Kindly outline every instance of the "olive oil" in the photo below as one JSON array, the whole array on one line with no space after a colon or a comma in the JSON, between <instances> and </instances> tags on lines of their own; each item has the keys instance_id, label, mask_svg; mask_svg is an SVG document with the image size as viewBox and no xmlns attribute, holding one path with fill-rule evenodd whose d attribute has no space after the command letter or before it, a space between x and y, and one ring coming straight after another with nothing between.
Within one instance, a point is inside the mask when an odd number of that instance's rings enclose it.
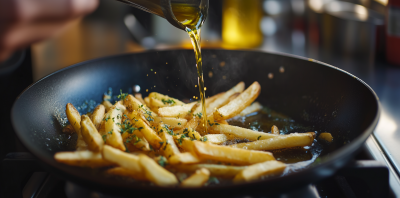
<instances>
[{"instance_id":1,"label":"olive oil","mask_svg":"<svg viewBox=\"0 0 400 198\"><path fill-rule=\"evenodd\" d=\"M198 85L199 89L202 108L202 114L204 129L207 133L207 119L205 99L205 93L203 73L202 66L202 61L201 48L200 44L201 38L200 34L201 32L201 27L206 17L205 12L198 7L190 6L183 4L172 4L172 9L176 18L177 18L179 22L183 25L191 40L195 54L196 63L198 78Z\"/></svg>"}]
</instances>

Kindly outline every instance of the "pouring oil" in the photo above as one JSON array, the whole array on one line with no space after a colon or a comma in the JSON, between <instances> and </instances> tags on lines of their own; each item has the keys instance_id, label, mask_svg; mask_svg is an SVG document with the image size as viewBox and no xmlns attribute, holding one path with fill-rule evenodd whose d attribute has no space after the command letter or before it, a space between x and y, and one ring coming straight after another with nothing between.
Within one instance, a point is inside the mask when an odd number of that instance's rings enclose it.
<instances>
[{"instance_id":1,"label":"pouring oil","mask_svg":"<svg viewBox=\"0 0 400 198\"><path fill-rule=\"evenodd\" d=\"M203 124L205 132L207 132L207 119L205 99L205 93L203 73L202 66L202 61L201 48L200 44L201 38L200 34L201 32L201 27L206 17L205 12L198 7L189 6L185 4L172 3L172 9L174 14L178 21L183 25L191 40L195 54L196 63L198 79L198 85L199 89L202 108L202 112Z\"/></svg>"}]
</instances>

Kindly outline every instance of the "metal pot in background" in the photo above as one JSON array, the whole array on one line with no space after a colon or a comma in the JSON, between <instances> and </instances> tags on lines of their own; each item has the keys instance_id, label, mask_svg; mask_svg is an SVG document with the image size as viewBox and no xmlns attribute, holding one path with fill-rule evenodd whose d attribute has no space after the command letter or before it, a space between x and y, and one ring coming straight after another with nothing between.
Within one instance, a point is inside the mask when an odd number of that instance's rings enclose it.
<instances>
[{"instance_id":1,"label":"metal pot in background","mask_svg":"<svg viewBox=\"0 0 400 198\"><path fill-rule=\"evenodd\" d=\"M332 56L339 55L343 57L353 57L358 60L363 61L373 62L376 50L376 36L378 27L384 25L384 16L372 10L360 5L348 2L340 1L332 1L324 5L324 12L322 20L322 47L327 54Z\"/></svg>"}]
</instances>

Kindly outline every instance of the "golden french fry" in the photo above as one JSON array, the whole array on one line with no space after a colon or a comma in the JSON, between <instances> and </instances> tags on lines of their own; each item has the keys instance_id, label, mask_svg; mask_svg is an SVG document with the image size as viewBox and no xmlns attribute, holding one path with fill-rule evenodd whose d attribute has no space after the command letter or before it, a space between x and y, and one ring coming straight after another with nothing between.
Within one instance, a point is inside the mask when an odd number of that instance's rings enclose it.
<instances>
[{"instance_id":1,"label":"golden french fry","mask_svg":"<svg viewBox=\"0 0 400 198\"><path fill-rule=\"evenodd\" d=\"M229 147L210 144L206 144L198 141L194 141L194 149L197 155L200 159L213 160L230 163L242 165L248 165L271 160L275 160L271 152L256 151L241 149Z\"/></svg>"},{"instance_id":2,"label":"golden french fry","mask_svg":"<svg viewBox=\"0 0 400 198\"><path fill-rule=\"evenodd\" d=\"M203 168L205 168L210 171L211 176L227 178L234 178L240 171L244 170L247 166L233 166L214 164L183 164L179 165L175 165L172 167L180 171L185 172L191 173L196 171L197 170Z\"/></svg>"},{"instance_id":3,"label":"golden french fry","mask_svg":"<svg viewBox=\"0 0 400 198\"><path fill-rule=\"evenodd\" d=\"M158 115L162 117L180 117L180 118L188 116L190 117L193 114L189 113L200 104L197 103L191 103L189 104L179 105L163 107L158 109Z\"/></svg>"},{"instance_id":4,"label":"golden french fry","mask_svg":"<svg viewBox=\"0 0 400 198\"><path fill-rule=\"evenodd\" d=\"M247 129L235 126L222 124L218 124L220 125L214 125L210 127L209 128L210 133L217 133L224 134L228 136L228 138L231 137L242 139L247 139L251 141L253 141L267 139L276 137L280 135L278 135L267 133L254 131L250 129Z\"/></svg>"},{"instance_id":5,"label":"golden french fry","mask_svg":"<svg viewBox=\"0 0 400 198\"><path fill-rule=\"evenodd\" d=\"M200 161L197 156L189 152L184 152L186 153L182 153L176 154L170 157L168 161L170 162L168 163L172 165L179 164L190 164L199 163Z\"/></svg>"},{"instance_id":6,"label":"golden french fry","mask_svg":"<svg viewBox=\"0 0 400 198\"><path fill-rule=\"evenodd\" d=\"M180 129L184 127L187 123L187 120L182 118L164 117L160 117L156 116L158 117L154 117L154 123L158 125L161 122L168 125L172 128L176 129Z\"/></svg>"},{"instance_id":7,"label":"golden french fry","mask_svg":"<svg viewBox=\"0 0 400 198\"><path fill-rule=\"evenodd\" d=\"M187 138L182 137L182 135L176 135L178 136L174 136L174 138L176 141L178 146L185 151L188 152L193 153L191 154L196 155L194 148L194 141L196 141L197 140L192 140L186 137Z\"/></svg>"},{"instance_id":8,"label":"golden french fry","mask_svg":"<svg viewBox=\"0 0 400 198\"><path fill-rule=\"evenodd\" d=\"M242 111L254 101L258 96L260 94L261 88L260 84L256 81L237 97L231 101L227 104L218 109L213 113L215 121L216 120L225 120L233 117L240 113Z\"/></svg>"},{"instance_id":9,"label":"golden french fry","mask_svg":"<svg viewBox=\"0 0 400 198\"><path fill-rule=\"evenodd\" d=\"M144 100L145 103L143 103L147 106L150 106L150 98L149 97L145 97Z\"/></svg>"},{"instance_id":10,"label":"golden french fry","mask_svg":"<svg viewBox=\"0 0 400 198\"><path fill-rule=\"evenodd\" d=\"M90 116L90 118L92 122L98 131L100 129L101 121L102 123L105 113L105 109L104 105L101 104L99 105L95 108L93 112Z\"/></svg>"},{"instance_id":11,"label":"golden french fry","mask_svg":"<svg viewBox=\"0 0 400 198\"><path fill-rule=\"evenodd\" d=\"M271 134L274 134L279 135L280 133L278 127L275 125L274 124L271 128Z\"/></svg>"},{"instance_id":12,"label":"golden french fry","mask_svg":"<svg viewBox=\"0 0 400 198\"><path fill-rule=\"evenodd\" d=\"M223 106L233 100L241 94L241 92L237 92L233 94L228 98L228 99L225 104L221 105Z\"/></svg>"},{"instance_id":13,"label":"golden french fry","mask_svg":"<svg viewBox=\"0 0 400 198\"><path fill-rule=\"evenodd\" d=\"M216 100L216 99L221 96L226 92L222 92L206 99L205 104L206 102L206 109L209 105L209 104ZM202 112L202 105L200 102L198 107L197 105L197 107L193 112L192 110L193 114L197 114Z\"/></svg>"},{"instance_id":14,"label":"golden french fry","mask_svg":"<svg viewBox=\"0 0 400 198\"><path fill-rule=\"evenodd\" d=\"M214 110L222 106L228 101L229 101L229 97L234 94L238 92L243 92L245 84L243 83L245 82L239 82L236 86L232 87L229 91L225 92L224 94L220 96L215 100L209 104L208 105L206 110L208 115L213 112L214 112Z\"/></svg>"},{"instance_id":15,"label":"golden french fry","mask_svg":"<svg viewBox=\"0 0 400 198\"><path fill-rule=\"evenodd\" d=\"M123 151L125 151L125 147L120 133L121 129L120 126L122 118L123 113L126 109L124 105L123 105L121 101L119 101L110 109L104 117L105 123L105 129L104 133L101 134L103 139L105 142L105 144L110 145Z\"/></svg>"},{"instance_id":16,"label":"golden french fry","mask_svg":"<svg viewBox=\"0 0 400 198\"><path fill-rule=\"evenodd\" d=\"M141 166L144 170L144 172L148 180L159 186L170 186L177 185L178 181L174 174L171 173L162 167L158 164L152 159L145 155L139 155L139 161Z\"/></svg>"},{"instance_id":17,"label":"golden french fry","mask_svg":"<svg viewBox=\"0 0 400 198\"><path fill-rule=\"evenodd\" d=\"M129 112L137 111L142 113L145 118L144 119L148 124L149 125L151 124L149 123L154 121L154 117L157 117L157 114L152 111L146 106L144 105L139 101L131 95L128 95L124 101L124 104Z\"/></svg>"},{"instance_id":18,"label":"golden french fry","mask_svg":"<svg viewBox=\"0 0 400 198\"><path fill-rule=\"evenodd\" d=\"M122 167L130 170L133 171L138 174L143 173L143 171L142 167L139 163L139 156L127 153L120 150L107 145L104 145L102 153L104 159L110 162L117 164Z\"/></svg>"},{"instance_id":19,"label":"golden french fry","mask_svg":"<svg viewBox=\"0 0 400 198\"><path fill-rule=\"evenodd\" d=\"M102 104L105 108L105 113L106 113L110 110L113 105L110 103L112 102L110 102L106 100L102 102Z\"/></svg>"},{"instance_id":20,"label":"golden french fry","mask_svg":"<svg viewBox=\"0 0 400 198\"><path fill-rule=\"evenodd\" d=\"M140 129L140 133L142 133L144 137L149 143L152 147L156 149L160 148L160 143L162 140L152 128L151 128L142 120L140 115L135 111L131 111L133 112L128 113L127 117L130 119L135 128Z\"/></svg>"},{"instance_id":21,"label":"golden french fry","mask_svg":"<svg viewBox=\"0 0 400 198\"><path fill-rule=\"evenodd\" d=\"M168 133L171 133L171 130L164 126L160 126L161 130L161 132L159 132L162 140L163 141L160 149L161 153L167 158L169 158L174 155L181 153L175 143L173 136L170 134Z\"/></svg>"},{"instance_id":22,"label":"golden french fry","mask_svg":"<svg viewBox=\"0 0 400 198\"><path fill-rule=\"evenodd\" d=\"M137 129L134 129L126 131L122 134L123 142L125 143L125 147L126 146L130 144L133 145L137 148L143 151L150 151L149 143L148 142L142 133L140 132L141 130Z\"/></svg>"},{"instance_id":23,"label":"golden french fry","mask_svg":"<svg viewBox=\"0 0 400 198\"><path fill-rule=\"evenodd\" d=\"M170 97L166 95L161 94L156 92L151 92L148 97L150 98L150 103L151 103L155 102L156 106L159 107L173 106L177 105L181 105L186 104L181 101L177 99ZM152 99L156 99L154 100L152 102ZM158 102L155 101L160 101ZM153 105L152 103L151 105Z\"/></svg>"},{"instance_id":24,"label":"golden french fry","mask_svg":"<svg viewBox=\"0 0 400 198\"><path fill-rule=\"evenodd\" d=\"M252 113L262 110L263 106L258 102L256 102L252 103L249 107L248 105L240 114L237 115L240 116L244 116L249 114Z\"/></svg>"},{"instance_id":25,"label":"golden french fry","mask_svg":"<svg viewBox=\"0 0 400 198\"><path fill-rule=\"evenodd\" d=\"M142 181L146 181L148 180L145 176L144 174L138 174L137 172L133 171L130 170L122 167L113 167L115 168L108 169L104 172L108 174L121 176L128 177L138 180Z\"/></svg>"},{"instance_id":26,"label":"golden french fry","mask_svg":"<svg viewBox=\"0 0 400 198\"><path fill-rule=\"evenodd\" d=\"M136 93L135 92L134 97L138 100L143 104L145 104L145 102L142 97L142 94L140 93Z\"/></svg>"},{"instance_id":27,"label":"golden french fry","mask_svg":"<svg viewBox=\"0 0 400 198\"><path fill-rule=\"evenodd\" d=\"M76 109L71 103L68 103L66 106L66 112L67 118L70 123L74 129L77 134L78 138L77 137L77 142L76 146L77 150L87 150L87 145L83 139L81 132L81 128L80 124L81 122L81 118L80 114Z\"/></svg>"},{"instance_id":28,"label":"golden french fry","mask_svg":"<svg viewBox=\"0 0 400 198\"><path fill-rule=\"evenodd\" d=\"M306 133L294 133L287 135L280 135L277 137L246 143L241 143L230 145L230 147L237 148L239 148L251 150L273 150L286 148L299 147L310 146L313 142L314 138L314 134L313 132L310 132Z\"/></svg>"},{"instance_id":29,"label":"golden french fry","mask_svg":"<svg viewBox=\"0 0 400 198\"><path fill-rule=\"evenodd\" d=\"M196 170L196 172L194 174L187 178L183 181L181 182L180 186L185 187L200 187L204 185L208 180L211 172L204 168L200 168L202 169Z\"/></svg>"},{"instance_id":30,"label":"golden french fry","mask_svg":"<svg viewBox=\"0 0 400 198\"><path fill-rule=\"evenodd\" d=\"M333 135L332 137L331 133L328 132L324 132L322 133L317 137L320 139L324 140L328 142L332 142L333 140Z\"/></svg>"},{"instance_id":31,"label":"golden french fry","mask_svg":"<svg viewBox=\"0 0 400 198\"><path fill-rule=\"evenodd\" d=\"M83 139L86 143L88 145L88 149L94 152L100 152L104 144L104 142L101 136L97 130L95 126L87 115L82 115L81 120L81 132Z\"/></svg>"},{"instance_id":32,"label":"golden french fry","mask_svg":"<svg viewBox=\"0 0 400 198\"><path fill-rule=\"evenodd\" d=\"M234 179L235 182L242 181L251 181L267 175L271 176L272 175L278 175L282 174L286 167L287 166L283 163L278 161L268 161L260 163L249 166L236 175Z\"/></svg>"},{"instance_id":33,"label":"golden french fry","mask_svg":"<svg viewBox=\"0 0 400 198\"><path fill-rule=\"evenodd\" d=\"M97 153L90 151L86 150L86 151L63 152L57 152L54 157L56 161L62 163L74 166L91 167L104 167L116 165L114 163L104 160L101 153Z\"/></svg>"},{"instance_id":34,"label":"golden french fry","mask_svg":"<svg viewBox=\"0 0 400 198\"><path fill-rule=\"evenodd\" d=\"M227 141L228 139L226 135L224 134L210 134L203 136L203 141L207 143L217 144L221 144ZM207 141L204 141L205 140Z\"/></svg>"}]
</instances>

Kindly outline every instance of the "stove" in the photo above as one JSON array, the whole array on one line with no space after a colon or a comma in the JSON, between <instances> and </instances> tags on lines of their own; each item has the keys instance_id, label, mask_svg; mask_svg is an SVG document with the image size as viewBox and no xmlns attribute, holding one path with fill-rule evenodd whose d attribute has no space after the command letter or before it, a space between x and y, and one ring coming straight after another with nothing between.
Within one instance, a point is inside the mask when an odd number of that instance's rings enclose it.
<instances>
[{"instance_id":1,"label":"stove","mask_svg":"<svg viewBox=\"0 0 400 198\"><path fill-rule=\"evenodd\" d=\"M388 159L382 151L373 134L367 141L360 152L348 165L341 169L334 175L326 179L289 192L283 192L279 194L271 195L267 193L254 195L250 194L237 195L235 198L288 197L308 197L313 198L324 197L328 198L335 197L343 197L350 198L361 197L365 198L372 197L400 197L400 179ZM25 152L8 153L6 157L2 162L2 190L4 197L27 198L54 198L52 197L65 198L126 198L123 196L110 195L94 191L64 180L42 169L39 161L30 154Z\"/></svg>"}]
</instances>

